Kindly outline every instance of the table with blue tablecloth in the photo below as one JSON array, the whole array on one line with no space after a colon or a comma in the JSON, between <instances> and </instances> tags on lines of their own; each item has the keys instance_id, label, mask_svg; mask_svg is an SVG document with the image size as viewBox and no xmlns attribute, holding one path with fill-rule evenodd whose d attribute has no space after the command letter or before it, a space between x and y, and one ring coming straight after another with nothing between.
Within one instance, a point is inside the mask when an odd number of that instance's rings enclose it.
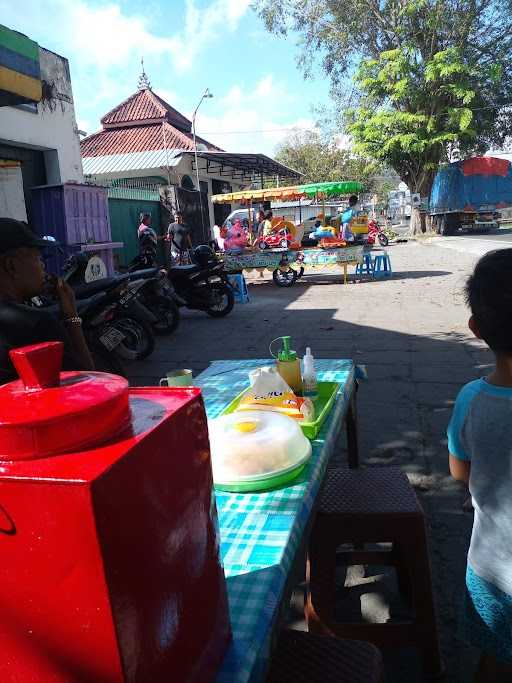
<instances>
[{"instance_id":1,"label":"table with blue tablecloth","mask_svg":"<svg viewBox=\"0 0 512 683\"><path fill-rule=\"evenodd\" d=\"M350 466L357 466L356 396L358 369L351 360L315 360L319 381L337 381L340 385L333 408L316 439L312 442L313 448L311 460L300 476L288 486L267 492L239 494L217 491L216 498L219 520L222 558L226 577L233 638L217 678L218 683L239 683L263 681L274 633L278 629L281 603L288 596L289 580L297 554L304 545L327 464L336 447L343 425L346 424ZM237 394L248 386L248 371L271 363L268 359L259 360L215 361L197 379L197 386L202 388L208 419L218 416Z\"/></svg>"}]
</instances>

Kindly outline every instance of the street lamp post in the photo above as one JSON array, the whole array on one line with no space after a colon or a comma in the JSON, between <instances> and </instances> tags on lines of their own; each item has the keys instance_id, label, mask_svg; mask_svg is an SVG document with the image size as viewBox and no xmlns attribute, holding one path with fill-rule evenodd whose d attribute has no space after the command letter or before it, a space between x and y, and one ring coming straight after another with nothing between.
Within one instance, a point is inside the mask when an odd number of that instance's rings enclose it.
<instances>
[{"instance_id":1,"label":"street lamp post","mask_svg":"<svg viewBox=\"0 0 512 683\"><path fill-rule=\"evenodd\" d=\"M204 99L208 99L213 97L213 94L209 91L208 87L203 94L198 104L193 113L192 120L192 126L194 150L194 154L196 171L196 178L197 188L200 206L202 226L203 233L203 237L205 237L205 228L203 208L202 204L201 195L199 176L198 163L197 151L196 132L195 128L196 120L197 113Z\"/></svg>"}]
</instances>

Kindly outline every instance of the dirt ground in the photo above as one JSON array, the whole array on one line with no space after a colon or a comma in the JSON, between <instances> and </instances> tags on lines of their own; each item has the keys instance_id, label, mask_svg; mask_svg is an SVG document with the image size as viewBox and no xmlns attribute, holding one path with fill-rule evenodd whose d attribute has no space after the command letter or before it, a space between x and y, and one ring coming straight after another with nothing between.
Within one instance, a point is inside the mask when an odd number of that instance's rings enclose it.
<instances>
[{"instance_id":1,"label":"dirt ground","mask_svg":"<svg viewBox=\"0 0 512 683\"><path fill-rule=\"evenodd\" d=\"M228 319L214 320L201 313L185 311L179 331L170 339L160 339L155 355L131 368L133 384L155 384L169 369L189 367L198 372L217 359L268 357L268 342L285 333L293 337L293 346L302 354L308 344L318 358L351 358L367 367L368 381L362 384L359 395L359 423L362 464L367 465L398 465L405 471L421 499L428 518L434 585L443 654L449 683L470 682L476 655L456 638L456 609L464 586L465 560L473 517L461 510L465 492L447 473L446 430L453 402L461 385L488 371L492 357L482 344L471 337L466 325L468 316L461 291L476 257L430 244L407 243L389 247L394 274L392 279L344 284L338 271L311 272L290 289L275 288L268 276L249 275L250 304L238 305ZM355 601L363 619L385 621L394 611L393 582L388 572L374 573L359 567L350 571L342 600ZM386 683L412 683L421 680L416 653L400 650L386 657ZM295 625L300 628L300 614Z\"/></svg>"}]
</instances>

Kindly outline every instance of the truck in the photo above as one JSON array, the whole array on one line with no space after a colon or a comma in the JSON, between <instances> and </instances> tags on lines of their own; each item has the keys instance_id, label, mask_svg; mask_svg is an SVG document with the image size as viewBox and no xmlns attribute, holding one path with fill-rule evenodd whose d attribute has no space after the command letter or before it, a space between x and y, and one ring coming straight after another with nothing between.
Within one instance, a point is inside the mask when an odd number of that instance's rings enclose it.
<instances>
[{"instance_id":1,"label":"truck","mask_svg":"<svg viewBox=\"0 0 512 683\"><path fill-rule=\"evenodd\" d=\"M434 179L429 204L429 212L432 218L432 228L442 235L454 235L461 229L471 231L483 231L488 232L499 227L500 210L512 205L512 164L506 159L482 156L470 158L445 165L439 168Z\"/></svg>"}]
</instances>

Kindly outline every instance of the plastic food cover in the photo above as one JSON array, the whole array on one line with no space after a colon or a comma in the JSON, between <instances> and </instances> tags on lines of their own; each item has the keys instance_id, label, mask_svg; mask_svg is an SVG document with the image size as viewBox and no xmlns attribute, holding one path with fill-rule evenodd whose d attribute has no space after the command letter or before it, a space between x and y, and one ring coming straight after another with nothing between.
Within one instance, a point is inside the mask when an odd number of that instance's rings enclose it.
<instances>
[{"instance_id":1,"label":"plastic food cover","mask_svg":"<svg viewBox=\"0 0 512 683\"><path fill-rule=\"evenodd\" d=\"M244 411L225 415L209 421L209 432L214 480L216 484L233 484L245 482L256 482L288 472L304 465L311 455L311 444L303 434L299 424L293 419L285 415L268 411Z\"/></svg>"}]
</instances>

